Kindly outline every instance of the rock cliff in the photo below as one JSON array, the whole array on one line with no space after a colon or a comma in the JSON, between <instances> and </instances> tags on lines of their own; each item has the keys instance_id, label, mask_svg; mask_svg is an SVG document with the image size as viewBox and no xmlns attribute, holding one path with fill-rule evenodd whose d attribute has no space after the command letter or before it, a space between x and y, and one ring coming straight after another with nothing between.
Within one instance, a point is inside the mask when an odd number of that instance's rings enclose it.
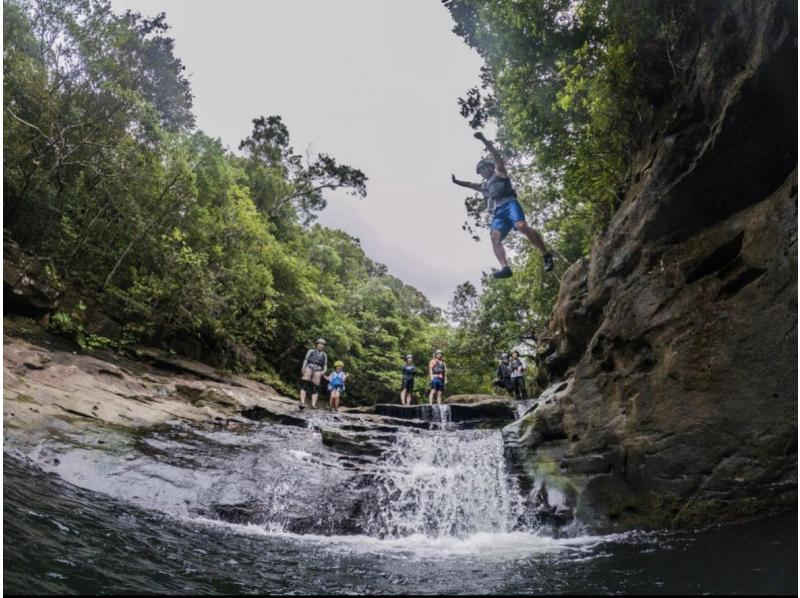
<instances>
[{"instance_id":1,"label":"rock cliff","mask_svg":"<svg viewBox=\"0 0 800 598\"><path fill-rule=\"evenodd\" d=\"M685 526L737 519L797 505L797 7L791 2L721 2L703 14L695 42L682 49L681 63L688 66L666 116L654 117L634 162L634 181L605 234L597 241L588 258L573 265L564 276L547 334L540 340L538 383L549 390L538 408L505 430L510 453L530 479L546 479L576 504L578 517L599 527Z\"/></svg>"}]
</instances>

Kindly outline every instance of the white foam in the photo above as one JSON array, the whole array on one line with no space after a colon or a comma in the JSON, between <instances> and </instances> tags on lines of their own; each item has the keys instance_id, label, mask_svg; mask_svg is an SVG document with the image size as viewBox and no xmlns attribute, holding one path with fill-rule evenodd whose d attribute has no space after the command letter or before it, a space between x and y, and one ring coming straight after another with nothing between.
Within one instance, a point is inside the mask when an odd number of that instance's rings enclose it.
<instances>
[{"instance_id":1,"label":"white foam","mask_svg":"<svg viewBox=\"0 0 800 598\"><path fill-rule=\"evenodd\" d=\"M452 536L430 537L418 534L397 538L382 539L364 535L334 535L298 534L269 529L255 524L236 524L204 518L191 518L186 521L241 535L278 538L294 542L312 545L323 549L354 554L373 554L398 555L421 559L446 559L470 557L491 561L510 561L548 554L565 554L582 560L598 557L595 548L601 544L622 541L624 534L601 536L579 536L567 538L556 538L524 532L496 533L478 533L462 538Z\"/></svg>"},{"instance_id":2,"label":"white foam","mask_svg":"<svg viewBox=\"0 0 800 598\"><path fill-rule=\"evenodd\" d=\"M296 459L300 461L307 462L313 458L312 454L305 451L291 449L293 450L289 450L289 454Z\"/></svg>"}]
</instances>

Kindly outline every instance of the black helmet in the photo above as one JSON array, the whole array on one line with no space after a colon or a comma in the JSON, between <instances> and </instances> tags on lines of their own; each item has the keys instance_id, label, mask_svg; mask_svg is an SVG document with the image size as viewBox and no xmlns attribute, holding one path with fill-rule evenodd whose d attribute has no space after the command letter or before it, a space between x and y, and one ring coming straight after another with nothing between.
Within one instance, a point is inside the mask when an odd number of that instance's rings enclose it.
<instances>
[{"instance_id":1,"label":"black helmet","mask_svg":"<svg viewBox=\"0 0 800 598\"><path fill-rule=\"evenodd\" d=\"M493 170L495 167L495 163L491 160L485 159L481 159L477 164L476 169L476 174L480 174L483 167L490 166Z\"/></svg>"}]
</instances>

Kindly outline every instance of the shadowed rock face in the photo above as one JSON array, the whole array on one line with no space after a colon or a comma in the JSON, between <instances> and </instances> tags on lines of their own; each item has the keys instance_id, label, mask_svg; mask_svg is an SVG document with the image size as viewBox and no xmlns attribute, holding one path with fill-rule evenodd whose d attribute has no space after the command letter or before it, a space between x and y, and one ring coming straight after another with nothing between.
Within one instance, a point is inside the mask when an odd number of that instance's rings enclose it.
<instances>
[{"instance_id":1,"label":"shadowed rock face","mask_svg":"<svg viewBox=\"0 0 800 598\"><path fill-rule=\"evenodd\" d=\"M461 428L478 427L497 428L514 420L516 411L514 403L510 400L492 395L468 395L472 397L482 396L485 400L468 403L453 403L454 396L445 406L423 404L406 406L394 404L376 404L375 413L379 415L397 418L418 420L426 422L439 423L443 421L442 406L445 410L444 417L447 422L457 425Z\"/></svg>"},{"instance_id":2,"label":"shadowed rock face","mask_svg":"<svg viewBox=\"0 0 800 598\"><path fill-rule=\"evenodd\" d=\"M56 309L61 292L53 283L44 261L23 251L18 245L4 234L3 247L4 309L6 313L15 313L37 318L46 317Z\"/></svg>"},{"instance_id":3,"label":"shadowed rock face","mask_svg":"<svg viewBox=\"0 0 800 598\"><path fill-rule=\"evenodd\" d=\"M559 465L554 470L574 491L578 515L600 527L683 526L737 519L797 505L797 468L797 153L796 6L790 2L719 3L705 18L697 46L683 50L692 75L675 100L672 120L658 123L635 162L636 179L604 237L597 242L589 258L576 263L565 274L547 334L540 341L538 384L543 387L567 380L570 386L555 395L561 428L548 439L543 411L534 410L506 432L512 454L532 476L544 456Z\"/></svg>"}]
</instances>

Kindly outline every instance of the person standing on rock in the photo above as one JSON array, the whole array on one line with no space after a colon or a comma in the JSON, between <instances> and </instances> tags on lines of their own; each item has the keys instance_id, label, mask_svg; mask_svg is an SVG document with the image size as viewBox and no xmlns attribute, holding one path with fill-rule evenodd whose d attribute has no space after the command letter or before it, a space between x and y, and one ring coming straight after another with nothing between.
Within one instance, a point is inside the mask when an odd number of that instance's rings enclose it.
<instances>
[{"instance_id":1,"label":"person standing on rock","mask_svg":"<svg viewBox=\"0 0 800 598\"><path fill-rule=\"evenodd\" d=\"M497 369L496 376L496 386L502 388L511 393L512 389L512 369L509 360L509 354L506 353L501 354L500 362Z\"/></svg>"},{"instance_id":2,"label":"person standing on rock","mask_svg":"<svg viewBox=\"0 0 800 598\"><path fill-rule=\"evenodd\" d=\"M510 365L511 369L511 389L514 395L517 400L526 400L526 392L524 376L525 365L521 359L518 351L514 350L511 355Z\"/></svg>"},{"instance_id":3,"label":"person standing on rock","mask_svg":"<svg viewBox=\"0 0 800 598\"><path fill-rule=\"evenodd\" d=\"M409 354L405 356L405 363L402 370L402 381L400 397L402 405L411 405L413 398L414 381L416 374L416 368L413 355Z\"/></svg>"},{"instance_id":4,"label":"person standing on rock","mask_svg":"<svg viewBox=\"0 0 800 598\"><path fill-rule=\"evenodd\" d=\"M435 395L437 398L437 404L442 405L442 396L446 383L446 365L443 359L443 351L437 350L434 357L429 364L429 373L431 381L431 389L429 399L430 404L433 405Z\"/></svg>"},{"instance_id":5,"label":"person standing on rock","mask_svg":"<svg viewBox=\"0 0 800 598\"><path fill-rule=\"evenodd\" d=\"M473 136L482 141L493 159L480 159L475 170L484 180L480 184L456 179L455 174L451 175L454 184L482 192L487 202L487 208L493 216L490 235L494 252L502 268L492 273L493 278L510 278L513 273L508 263L503 241L512 228L524 234L535 247L542 253L545 273L553 270L554 265L553 256L548 250L540 234L526 223L524 214L510 181L506 166L499 152L482 133L478 132Z\"/></svg>"},{"instance_id":6,"label":"person standing on rock","mask_svg":"<svg viewBox=\"0 0 800 598\"><path fill-rule=\"evenodd\" d=\"M345 383L348 377L348 375L343 371L344 363L341 361L336 361L334 364L335 371L329 376L324 376L328 383L330 394L330 406L333 411L338 411L340 401L345 389Z\"/></svg>"},{"instance_id":7,"label":"person standing on rock","mask_svg":"<svg viewBox=\"0 0 800 598\"><path fill-rule=\"evenodd\" d=\"M327 369L327 355L324 350L326 345L325 339L318 338L315 343L315 348L308 350L304 359L301 369L301 373L302 387L300 393L300 410L305 409L305 404L306 394L311 392L311 408L315 409L322 377Z\"/></svg>"}]
</instances>

